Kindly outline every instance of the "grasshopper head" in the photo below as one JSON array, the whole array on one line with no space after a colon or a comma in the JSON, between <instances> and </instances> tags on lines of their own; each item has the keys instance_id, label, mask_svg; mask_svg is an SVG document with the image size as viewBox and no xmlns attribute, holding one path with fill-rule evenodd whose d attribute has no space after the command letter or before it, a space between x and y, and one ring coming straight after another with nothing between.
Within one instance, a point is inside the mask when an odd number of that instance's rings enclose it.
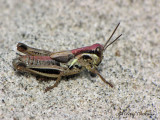
<instances>
[{"instance_id":1,"label":"grasshopper head","mask_svg":"<svg viewBox=\"0 0 160 120\"><path fill-rule=\"evenodd\" d=\"M119 23L115 29L110 37L104 45L98 44L99 43L94 44L91 46L84 47L76 49L74 49L71 51L73 55L80 57L82 56L83 60L87 62L88 63L94 64L94 65L98 66L101 62L103 58L103 53L106 49L106 48L112 44L114 42L118 40L118 39L122 34L120 35L114 40L110 43L109 42L115 32L118 27L120 23Z\"/></svg>"},{"instance_id":2,"label":"grasshopper head","mask_svg":"<svg viewBox=\"0 0 160 120\"><path fill-rule=\"evenodd\" d=\"M106 48L119 39L119 37L123 34L121 34L115 39L110 43L109 42L111 39L113 35L117 29L120 23L116 26L116 27L111 35L107 41L104 45L99 44L95 44L91 46L91 47L94 52L94 53L99 59L96 60L95 58L96 61L95 62L96 65L99 65L100 61L101 62L103 58L103 53L106 49Z\"/></svg>"}]
</instances>

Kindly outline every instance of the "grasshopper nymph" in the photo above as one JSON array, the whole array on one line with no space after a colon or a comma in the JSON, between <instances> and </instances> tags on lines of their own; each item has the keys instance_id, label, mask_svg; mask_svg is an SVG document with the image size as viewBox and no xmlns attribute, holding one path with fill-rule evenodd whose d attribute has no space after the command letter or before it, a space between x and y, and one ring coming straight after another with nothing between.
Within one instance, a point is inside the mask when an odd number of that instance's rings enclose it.
<instances>
[{"instance_id":1,"label":"grasshopper nymph","mask_svg":"<svg viewBox=\"0 0 160 120\"><path fill-rule=\"evenodd\" d=\"M113 35L117 29L120 23L116 26L116 27L111 35L105 44L103 45L97 43L90 46L80 48L71 50L68 50L60 52L51 52L49 51L32 48L22 43L18 43L17 48L17 50L27 55L22 55L19 57L13 60L13 65L15 69L21 72L28 72L39 75L52 78L56 78L56 81L54 85L46 88L45 91L48 91L53 88L57 86L63 76L67 76L72 75L79 73L85 69L86 69L92 73L97 74L101 79L103 81L109 85L109 86L113 87L113 85L105 80L100 74L97 70L98 65L100 64L103 58L103 53L109 45L110 46L113 42L117 41L122 34L120 35L114 40L110 43L109 42Z\"/></svg>"}]
</instances>

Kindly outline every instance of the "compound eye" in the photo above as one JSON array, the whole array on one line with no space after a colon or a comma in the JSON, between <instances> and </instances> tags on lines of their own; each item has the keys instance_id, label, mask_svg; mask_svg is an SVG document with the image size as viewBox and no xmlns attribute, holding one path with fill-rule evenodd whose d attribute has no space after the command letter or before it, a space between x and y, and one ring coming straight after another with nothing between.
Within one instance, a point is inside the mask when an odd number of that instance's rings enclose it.
<instances>
[{"instance_id":1,"label":"compound eye","mask_svg":"<svg viewBox=\"0 0 160 120\"><path fill-rule=\"evenodd\" d=\"M101 52L100 51L100 47L97 47L95 51L97 53Z\"/></svg>"},{"instance_id":2,"label":"compound eye","mask_svg":"<svg viewBox=\"0 0 160 120\"><path fill-rule=\"evenodd\" d=\"M101 48L99 47L97 47L95 51L95 55L96 54L99 56L101 56Z\"/></svg>"}]
</instances>

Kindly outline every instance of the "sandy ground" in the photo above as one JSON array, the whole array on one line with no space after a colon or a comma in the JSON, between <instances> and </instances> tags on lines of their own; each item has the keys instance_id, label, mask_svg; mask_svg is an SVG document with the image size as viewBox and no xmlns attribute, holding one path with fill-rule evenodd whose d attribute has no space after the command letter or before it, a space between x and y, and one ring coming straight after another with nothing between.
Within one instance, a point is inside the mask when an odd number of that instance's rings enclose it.
<instances>
[{"instance_id":1,"label":"sandy ground","mask_svg":"<svg viewBox=\"0 0 160 120\"><path fill-rule=\"evenodd\" d=\"M35 2L31 0L24 0L23 2L19 0L0 0L0 85L0 119L16 119L14 120L23 119L87 119L160 119L160 19L160 1L156 0L143 0L145 1L128 0L128 2L124 2L121 0L112 1L102 0L82 0L81 2L69 0L48 1L42 0ZM69 50L98 43L104 44L106 40L111 34L118 22L122 22L121 23L113 38L113 39L122 33L123 35L118 42L111 46L105 51L103 61L99 66L99 70L103 77L114 84L114 88L112 88L102 82L99 77L91 77L87 71L81 73L81 74L69 79L63 78L59 85L54 89L44 94L44 90L48 85L53 85L55 81L42 82L38 81L35 77L29 74L20 75L13 69L12 62L14 58L18 57L16 47L17 43L21 42L33 47L53 51Z\"/></svg>"}]
</instances>

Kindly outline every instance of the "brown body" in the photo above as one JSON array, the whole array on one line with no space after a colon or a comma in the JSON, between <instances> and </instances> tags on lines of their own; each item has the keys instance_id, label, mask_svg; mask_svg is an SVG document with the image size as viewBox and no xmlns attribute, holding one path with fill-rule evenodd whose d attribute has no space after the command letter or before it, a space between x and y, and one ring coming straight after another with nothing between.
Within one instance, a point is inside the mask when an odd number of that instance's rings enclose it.
<instances>
[{"instance_id":1,"label":"brown body","mask_svg":"<svg viewBox=\"0 0 160 120\"><path fill-rule=\"evenodd\" d=\"M21 56L13 60L13 65L16 70L23 72L30 72L39 75L48 77L57 78L56 82L53 86L47 87L45 91L47 91L57 86L62 76L66 76L73 75L79 73L85 69L86 69L91 72L96 74L106 83L113 87L113 85L105 80L98 72L96 69L101 62L103 58L103 53L107 47L117 40L121 35L117 37L114 41L107 45L117 28L118 28L119 24L118 24L108 41L106 42L104 46L100 44L95 44L91 46L84 47L72 50L65 51L59 52L51 52L49 51L32 48L20 42L17 46L17 50L27 55Z\"/></svg>"}]
</instances>

